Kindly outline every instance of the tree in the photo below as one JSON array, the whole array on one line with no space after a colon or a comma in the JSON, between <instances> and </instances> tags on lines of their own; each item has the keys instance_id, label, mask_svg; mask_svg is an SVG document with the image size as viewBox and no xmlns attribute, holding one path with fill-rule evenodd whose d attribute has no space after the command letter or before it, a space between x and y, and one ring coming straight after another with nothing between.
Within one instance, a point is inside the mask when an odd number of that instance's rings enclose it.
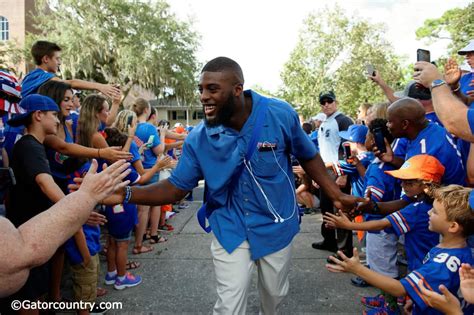
<instances>
[{"instance_id":1,"label":"tree","mask_svg":"<svg viewBox=\"0 0 474 315\"><path fill-rule=\"evenodd\" d=\"M347 17L340 7L336 7L309 15L305 20L296 45L284 67L281 75L284 85L281 93L284 99L297 106L305 117L309 117L320 111L318 96L322 90L333 90L336 94L341 109L348 114L354 115L359 105L366 102L384 101L385 99L381 91L366 76L366 64L372 64L382 75L386 82L396 88L402 76L399 59L393 52L393 48L383 37L384 29L383 25L375 25L356 17Z\"/></svg>"},{"instance_id":2,"label":"tree","mask_svg":"<svg viewBox=\"0 0 474 315\"><path fill-rule=\"evenodd\" d=\"M467 45L470 40L474 39L474 2L472 2L465 8L456 8L446 11L440 18L434 19L429 19L425 20L423 26L417 29L416 33L417 39L426 39L431 42L442 39L450 40L450 44L448 46L449 54L456 54L458 50Z\"/></svg>"},{"instance_id":3,"label":"tree","mask_svg":"<svg viewBox=\"0 0 474 315\"><path fill-rule=\"evenodd\" d=\"M40 35L30 34L28 38L28 48L35 40L44 39L55 42L62 47L62 77L67 78L75 78L121 84L126 94L132 86L137 85L153 91L158 98L169 98L181 102L195 101L196 74L199 66L195 56L198 36L191 28L191 23L179 21L169 10L169 6L164 0L146 1L131 0L39 0L36 8L40 12L46 3L49 8L47 14L38 14L34 17L37 29L41 31Z\"/></svg>"}]
</instances>

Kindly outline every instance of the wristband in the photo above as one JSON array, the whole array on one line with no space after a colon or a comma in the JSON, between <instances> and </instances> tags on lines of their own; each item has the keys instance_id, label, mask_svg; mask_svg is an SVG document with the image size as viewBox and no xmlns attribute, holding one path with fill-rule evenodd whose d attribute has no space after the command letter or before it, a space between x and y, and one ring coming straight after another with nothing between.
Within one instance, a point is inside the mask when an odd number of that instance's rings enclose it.
<instances>
[{"instance_id":1,"label":"wristband","mask_svg":"<svg viewBox=\"0 0 474 315\"><path fill-rule=\"evenodd\" d=\"M123 201L123 204L128 204L132 196L132 190L130 186L126 186L125 189L125 197Z\"/></svg>"}]
</instances>

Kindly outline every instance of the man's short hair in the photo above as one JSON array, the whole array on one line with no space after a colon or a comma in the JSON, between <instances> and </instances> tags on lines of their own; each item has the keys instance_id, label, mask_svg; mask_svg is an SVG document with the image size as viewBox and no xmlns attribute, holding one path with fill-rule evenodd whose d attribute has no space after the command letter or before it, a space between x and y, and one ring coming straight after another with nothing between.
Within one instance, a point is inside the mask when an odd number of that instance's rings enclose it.
<instances>
[{"instance_id":1,"label":"man's short hair","mask_svg":"<svg viewBox=\"0 0 474 315\"><path fill-rule=\"evenodd\" d=\"M206 72L217 72L230 71L234 73L240 81L240 83L244 84L244 78L242 70L239 64L233 60L229 58L225 57L218 57L209 61L203 68L201 72L201 73Z\"/></svg>"},{"instance_id":2,"label":"man's short hair","mask_svg":"<svg viewBox=\"0 0 474 315\"><path fill-rule=\"evenodd\" d=\"M33 45L31 49L31 53L33 57L34 61L36 65L41 65L43 57L46 56L52 57L56 51L61 51L61 48L56 44L51 42L45 41L38 41L33 44Z\"/></svg>"},{"instance_id":3,"label":"man's short hair","mask_svg":"<svg viewBox=\"0 0 474 315\"><path fill-rule=\"evenodd\" d=\"M460 186L461 185L451 185L434 190L433 195L434 199L442 204L446 212L447 220L450 221L457 222L462 227L464 236L467 237L470 235L474 234L474 213L469 203L469 199L472 189Z\"/></svg>"}]
</instances>

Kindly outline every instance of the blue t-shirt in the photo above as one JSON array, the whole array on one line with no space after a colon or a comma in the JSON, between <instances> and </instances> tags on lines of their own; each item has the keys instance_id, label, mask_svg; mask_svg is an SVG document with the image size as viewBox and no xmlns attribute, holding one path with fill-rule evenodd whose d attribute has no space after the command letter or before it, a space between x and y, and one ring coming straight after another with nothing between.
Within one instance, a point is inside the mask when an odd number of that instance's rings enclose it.
<instances>
[{"instance_id":1,"label":"blue t-shirt","mask_svg":"<svg viewBox=\"0 0 474 315\"><path fill-rule=\"evenodd\" d=\"M464 185L466 173L461 160L461 155L456 146L450 134L442 127L433 123L429 123L427 127L420 131L417 137L413 140L409 140L408 143L405 160L420 154L428 154L436 157L445 168L445 172L441 182L446 185L453 184Z\"/></svg>"},{"instance_id":2,"label":"blue t-shirt","mask_svg":"<svg viewBox=\"0 0 474 315\"><path fill-rule=\"evenodd\" d=\"M38 88L43 84L48 81L56 75L39 68L36 69L28 73L24 78L21 83L22 91L21 89L21 94L23 98L31 94L37 93Z\"/></svg>"},{"instance_id":3,"label":"blue t-shirt","mask_svg":"<svg viewBox=\"0 0 474 315\"><path fill-rule=\"evenodd\" d=\"M317 150L319 151L318 134L318 130L314 130L309 136L311 140L314 144Z\"/></svg>"},{"instance_id":4,"label":"blue t-shirt","mask_svg":"<svg viewBox=\"0 0 474 315\"><path fill-rule=\"evenodd\" d=\"M77 129L79 116L79 113L74 111L71 111L69 116L68 119L70 119L72 122L72 136L74 140L75 141L77 133Z\"/></svg>"},{"instance_id":5,"label":"blue t-shirt","mask_svg":"<svg viewBox=\"0 0 474 315\"><path fill-rule=\"evenodd\" d=\"M337 176L342 176L347 175L350 182L352 190L351 194L359 197L363 197L365 192L365 178L360 176L357 170L357 167L353 165L348 163L344 160L339 160L338 163L333 165L333 170ZM357 156L360 161L365 168L372 162L374 158L374 154L371 152L363 152Z\"/></svg>"},{"instance_id":6,"label":"blue t-shirt","mask_svg":"<svg viewBox=\"0 0 474 315\"><path fill-rule=\"evenodd\" d=\"M100 250L100 226L92 226L87 224L83 224L82 228L85 235L86 242L90 255L93 256L97 254ZM66 254L72 265L79 264L83 262L83 258L79 251L73 236L65 244L65 248ZM71 184L75 183L73 181L74 177L84 177L90 167L90 161L81 166L79 170L68 176Z\"/></svg>"},{"instance_id":7,"label":"blue t-shirt","mask_svg":"<svg viewBox=\"0 0 474 315\"><path fill-rule=\"evenodd\" d=\"M474 88L474 87L470 86L471 83L474 78L474 72L470 72L470 73L465 74L461 77L459 82L460 86L460 91L466 96L468 91L472 91ZM474 101L467 105L471 107L474 103Z\"/></svg>"},{"instance_id":8,"label":"blue t-shirt","mask_svg":"<svg viewBox=\"0 0 474 315\"><path fill-rule=\"evenodd\" d=\"M155 126L149 123L138 123L136 130L134 140L138 147L139 147L146 143L150 140L150 137L153 137L153 141L151 141L152 144L148 150L144 150L142 158L142 162L145 169L151 168L156 162L157 157L152 149L156 147L160 144L160 137Z\"/></svg>"},{"instance_id":9,"label":"blue t-shirt","mask_svg":"<svg viewBox=\"0 0 474 315\"><path fill-rule=\"evenodd\" d=\"M428 230L429 222L429 218L428 211L432 209L432 204L423 201L410 204L404 208L385 217L388 219L392 226L389 230L393 230L398 236L405 235L405 242L404 246L406 251L409 271L415 270L422 265L423 259L430 249L439 243L440 234Z\"/></svg>"},{"instance_id":10,"label":"blue t-shirt","mask_svg":"<svg viewBox=\"0 0 474 315\"><path fill-rule=\"evenodd\" d=\"M421 279L425 287L440 294L439 287L442 283L456 297L460 286L460 280L458 270L462 263L472 263L472 254L470 248L466 247L462 248L447 248L433 247L427 254L423 261L423 264L411 272L404 278L399 280L414 303L412 315L417 315L421 314L426 315L441 315L444 314L428 306L420 293L418 283Z\"/></svg>"},{"instance_id":11,"label":"blue t-shirt","mask_svg":"<svg viewBox=\"0 0 474 315\"><path fill-rule=\"evenodd\" d=\"M246 239L250 245L251 260L255 260L280 250L288 246L299 229L298 211L295 196L294 179L289 155L293 154L299 160L308 160L314 158L318 152L300 125L298 115L294 109L284 101L264 97L248 89L244 95L252 98L252 111L240 132L224 126L207 127L202 121L186 138L183 148L183 153L176 168L168 180L180 190L190 191L198 185L199 180L205 179L208 192L214 202L214 209L210 215L209 222L217 239L227 252L231 253ZM249 169L245 168L230 192L229 187L234 172L243 162L256 120L256 109L262 102L268 102L268 108L256 149L249 162ZM275 223L275 217L258 186L260 186L277 213L285 220L281 223Z\"/></svg>"},{"instance_id":12,"label":"blue t-shirt","mask_svg":"<svg viewBox=\"0 0 474 315\"><path fill-rule=\"evenodd\" d=\"M385 163L376 158L367 168L365 176L365 182L366 184L364 196L370 192L371 200L375 202L386 202L395 200L400 196L401 188L397 180L393 177L385 173L385 171L395 170L393 165L389 163ZM364 217L366 221L379 220L386 216L383 215L369 214L365 214ZM379 231L369 231L369 233L379 233Z\"/></svg>"},{"instance_id":13,"label":"blue t-shirt","mask_svg":"<svg viewBox=\"0 0 474 315\"><path fill-rule=\"evenodd\" d=\"M439 119L435 112L428 112L430 113L426 113L425 116L430 122L437 124L442 127L444 127L442 123Z\"/></svg>"},{"instance_id":14,"label":"blue t-shirt","mask_svg":"<svg viewBox=\"0 0 474 315\"><path fill-rule=\"evenodd\" d=\"M115 238L122 238L128 234L133 230L134 226L138 223L137 210L137 205L128 203L130 204L120 204L113 206L107 206L106 209L105 214L107 218L107 222L108 230L111 236ZM140 178L140 176L131 165L130 168L131 172L124 180L130 180L130 185L134 185Z\"/></svg>"}]
</instances>

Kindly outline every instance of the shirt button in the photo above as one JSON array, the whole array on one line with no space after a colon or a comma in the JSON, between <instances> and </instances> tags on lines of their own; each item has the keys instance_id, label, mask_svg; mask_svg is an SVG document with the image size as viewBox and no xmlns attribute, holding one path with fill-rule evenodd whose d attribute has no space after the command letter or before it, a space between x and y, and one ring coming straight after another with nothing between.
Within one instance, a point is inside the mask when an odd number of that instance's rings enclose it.
<instances>
[{"instance_id":1,"label":"shirt button","mask_svg":"<svg viewBox=\"0 0 474 315\"><path fill-rule=\"evenodd\" d=\"M244 201L248 202L250 200L247 198L245 198Z\"/></svg>"},{"instance_id":2,"label":"shirt button","mask_svg":"<svg viewBox=\"0 0 474 315\"><path fill-rule=\"evenodd\" d=\"M249 212L246 212L246 215L249 216Z\"/></svg>"},{"instance_id":3,"label":"shirt button","mask_svg":"<svg viewBox=\"0 0 474 315\"><path fill-rule=\"evenodd\" d=\"M250 231L250 228L247 228L247 231Z\"/></svg>"}]
</instances>

